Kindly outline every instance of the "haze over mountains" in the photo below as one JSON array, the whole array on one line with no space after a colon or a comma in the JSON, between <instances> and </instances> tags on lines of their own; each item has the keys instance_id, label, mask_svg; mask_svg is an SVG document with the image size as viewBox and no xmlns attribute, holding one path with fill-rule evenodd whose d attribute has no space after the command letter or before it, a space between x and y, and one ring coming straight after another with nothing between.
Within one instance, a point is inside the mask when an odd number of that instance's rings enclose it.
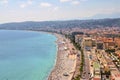
<instances>
[{"instance_id":1,"label":"haze over mountains","mask_svg":"<svg viewBox=\"0 0 120 80\"><path fill-rule=\"evenodd\" d=\"M120 18L116 18L112 19L108 18L109 19L98 19L84 20L75 20L61 21L49 21L37 22L31 21L21 22L17 22L2 24L0 24L0 29L17 29L22 30L26 29L24 30L34 29L38 29L38 30L42 28L42 29L55 28L55 29L60 28L73 28L77 27L82 28L89 28L104 27L120 27Z\"/></svg>"},{"instance_id":2,"label":"haze over mountains","mask_svg":"<svg viewBox=\"0 0 120 80\"><path fill-rule=\"evenodd\" d=\"M114 13L106 14L101 13L94 15L90 17L85 17L81 19L101 19L110 18L114 18L112 19L116 18L120 18L120 13Z\"/></svg>"}]
</instances>

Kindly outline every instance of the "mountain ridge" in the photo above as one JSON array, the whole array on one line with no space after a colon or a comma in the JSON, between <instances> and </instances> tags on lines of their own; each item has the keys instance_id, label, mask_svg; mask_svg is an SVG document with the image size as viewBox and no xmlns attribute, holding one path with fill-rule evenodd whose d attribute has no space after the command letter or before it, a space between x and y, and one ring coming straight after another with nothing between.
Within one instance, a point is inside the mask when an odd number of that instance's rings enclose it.
<instances>
[{"instance_id":1,"label":"mountain ridge","mask_svg":"<svg viewBox=\"0 0 120 80\"><path fill-rule=\"evenodd\" d=\"M81 20L67 20L61 21L63 20L59 21L39 21L41 22L37 21L30 21L20 22L16 22L8 23L0 24L0 29L25 29L40 28L72 28L76 27L83 28L89 28L104 27L120 27L120 18L107 18L105 19L95 19Z\"/></svg>"}]
</instances>

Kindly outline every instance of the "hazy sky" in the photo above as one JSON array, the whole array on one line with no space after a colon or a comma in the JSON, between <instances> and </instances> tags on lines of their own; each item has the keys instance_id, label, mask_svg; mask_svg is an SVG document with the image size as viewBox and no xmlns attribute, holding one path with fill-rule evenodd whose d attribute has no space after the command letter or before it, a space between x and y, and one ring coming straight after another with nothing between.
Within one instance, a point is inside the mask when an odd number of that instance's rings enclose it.
<instances>
[{"instance_id":1,"label":"hazy sky","mask_svg":"<svg viewBox=\"0 0 120 80\"><path fill-rule=\"evenodd\" d=\"M112 15L120 13L120 0L0 0L0 23L13 22L30 21L38 21L55 20L59 20L76 19L82 19L87 18L89 17L94 18L94 16L99 15L103 15L101 16L108 15ZM120 15L116 15L119 16L120 16Z\"/></svg>"}]
</instances>

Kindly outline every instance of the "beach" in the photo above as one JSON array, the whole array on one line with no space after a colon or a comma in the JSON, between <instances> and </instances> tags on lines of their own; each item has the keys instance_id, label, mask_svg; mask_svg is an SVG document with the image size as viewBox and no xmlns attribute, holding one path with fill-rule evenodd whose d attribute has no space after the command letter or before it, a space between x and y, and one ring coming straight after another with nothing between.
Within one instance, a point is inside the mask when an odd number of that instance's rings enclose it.
<instances>
[{"instance_id":1,"label":"beach","mask_svg":"<svg viewBox=\"0 0 120 80\"><path fill-rule=\"evenodd\" d=\"M58 46L57 56L56 63L48 78L48 80L71 80L75 71L76 65L76 57L77 59L76 51L72 43L70 43L70 41L63 36L58 34L53 34L57 37L57 41L56 42Z\"/></svg>"}]
</instances>

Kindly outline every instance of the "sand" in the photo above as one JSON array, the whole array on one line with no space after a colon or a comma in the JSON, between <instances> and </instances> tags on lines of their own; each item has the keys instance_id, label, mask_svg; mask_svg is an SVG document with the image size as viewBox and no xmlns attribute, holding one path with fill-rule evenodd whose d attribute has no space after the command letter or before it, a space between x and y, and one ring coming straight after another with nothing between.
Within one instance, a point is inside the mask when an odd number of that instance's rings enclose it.
<instances>
[{"instance_id":1,"label":"sand","mask_svg":"<svg viewBox=\"0 0 120 80\"><path fill-rule=\"evenodd\" d=\"M50 74L48 78L48 80L71 80L75 71L76 65L77 55L75 54L76 52L74 47L73 44L69 43L71 42L63 36L58 34L54 34L58 39L56 43L57 43L58 47L58 50L56 63L54 68Z\"/></svg>"}]
</instances>

